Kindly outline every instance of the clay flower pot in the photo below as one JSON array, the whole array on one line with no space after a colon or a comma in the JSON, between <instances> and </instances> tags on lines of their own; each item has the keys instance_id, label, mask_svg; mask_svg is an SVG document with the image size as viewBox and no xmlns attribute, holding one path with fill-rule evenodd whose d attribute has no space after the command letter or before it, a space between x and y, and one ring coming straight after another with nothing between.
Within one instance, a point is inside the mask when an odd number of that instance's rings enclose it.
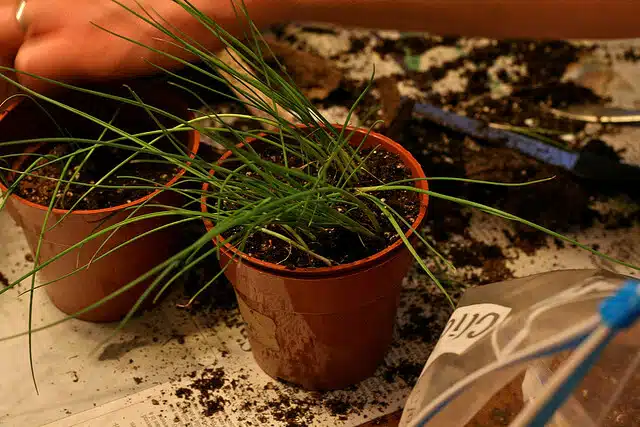
<instances>
[{"instance_id":1,"label":"clay flower pot","mask_svg":"<svg viewBox=\"0 0 640 427\"><path fill-rule=\"evenodd\" d=\"M241 313L246 323L253 354L260 367L273 378L296 384L311 390L326 390L343 388L370 377L382 361L391 343L402 282L414 258L399 239L390 246L380 252L359 261L333 267L291 269L251 257L228 244L221 249L220 265L225 266L236 255L224 272L235 288ZM398 154L415 179L425 177L420 165L404 148L383 135L372 133L365 139L364 148L378 146L392 153ZM428 200L427 195L421 195L421 208L413 227L417 228L425 217ZM366 132L357 131L350 144L359 144ZM415 184L424 189L428 189L426 181L419 181ZM209 229L214 225L205 219L205 226ZM220 160L228 158L232 153L226 153ZM206 211L204 200L201 208ZM206 183L202 190L209 189Z\"/></svg>"},{"instance_id":2,"label":"clay flower pot","mask_svg":"<svg viewBox=\"0 0 640 427\"><path fill-rule=\"evenodd\" d=\"M68 253L45 267L38 273L40 282L56 281L44 287L54 305L65 313L72 314L104 298L165 260L174 253L175 247L172 243L180 241L180 230L174 227L152 233L121 248L101 259L92 263L89 268L78 271L68 277L64 277L93 258L96 253L103 254L115 247L159 226L171 222L171 216L134 222L119 229L113 235L109 232ZM139 205L151 198L153 204L174 205L182 201L174 192L157 190L142 198L122 205L100 210L76 210L66 217L62 222L46 232L40 249L39 260L41 264L97 231L118 223L131 215L131 208ZM16 195L11 195L5 207L24 232L30 249L35 254L48 207L36 204ZM150 282L143 282L126 292L79 316L80 319L98 322L118 321L129 311L146 288ZM32 108L25 102L14 107L0 117L0 129L6 124L10 129L14 114L18 123L31 113L20 110ZM170 96L162 102L151 104L157 106L164 105L177 116L188 117L190 113L183 102L174 96ZM31 126L27 128L13 129L9 138L45 138L39 127ZM198 151L199 137L196 131L183 134L183 139L193 156ZM49 228L58 222L68 211L61 209L53 209L46 224ZM147 113L141 109L136 109L129 114L127 120L149 120ZM28 157L21 155L12 167L18 171ZM165 186L173 186L186 170L180 170ZM142 215L158 209L151 207L143 207L135 215ZM74 129L73 119L64 123L67 129ZM0 192L6 192L7 188L0 182ZM2 140L7 140L7 135L2 135ZM31 151L38 147L31 147Z\"/></svg>"}]
</instances>

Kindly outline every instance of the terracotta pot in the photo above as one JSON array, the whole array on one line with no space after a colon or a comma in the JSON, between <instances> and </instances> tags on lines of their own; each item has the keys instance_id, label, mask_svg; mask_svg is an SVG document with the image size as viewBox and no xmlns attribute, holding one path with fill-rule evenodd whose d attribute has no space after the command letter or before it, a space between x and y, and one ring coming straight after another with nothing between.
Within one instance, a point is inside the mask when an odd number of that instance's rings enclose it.
<instances>
[{"instance_id":1,"label":"terracotta pot","mask_svg":"<svg viewBox=\"0 0 640 427\"><path fill-rule=\"evenodd\" d=\"M260 367L270 376L313 390L324 390L344 388L371 376L382 361L391 343L402 282L414 259L399 238L395 243L379 253L356 262L333 267L291 269L248 256L228 244L221 250L220 266L225 266L233 255L237 255L225 272L235 289L241 313L246 323L253 354ZM425 177L420 165L404 148L383 135L372 133L366 139L364 147L380 146L385 150L398 154L411 171L412 177ZM427 195L421 195L421 208L413 228L419 226L425 216L428 200ZM359 144L366 132L357 131L352 139L351 144ZM428 189L426 181L418 181L418 187ZM209 230L213 225L209 220L204 223ZM202 210L207 211L203 199ZM206 183L202 189L209 189ZM221 160L228 158L229 152Z\"/></svg>"},{"instance_id":2,"label":"terracotta pot","mask_svg":"<svg viewBox=\"0 0 640 427\"><path fill-rule=\"evenodd\" d=\"M165 260L175 252L174 242L180 242L180 230L173 226L136 240L68 277L63 277L89 261L97 254L102 254L119 245L157 227L172 221L171 217L150 219L132 223L121 228L112 235L108 233L63 256L38 272L40 282L56 281L44 287L54 304L65 313L72 314L104 298ZM40 250L39 262L45 262L95 232L128 218L132 208L154 196L153 203L175 205L182 201L175 193L158 190L142 198L120 206L97 210L76 210L45 234ZM23 230L31 250L35 254L48 207L33 203L16 195L11 195L6 205L8 212ZM98 307L79 316L80 319L98 322L116 321L126 315L149 284L148 280ZM149 103L169 110L179 117L189 117L186 104L169 92L156 89L152 95L160 100L154 103L143 97ZM34 112L25 101L24 106L29 112L22 111L22 102L0 117L0 126L11 128L10 124L15 114L17 122L24 123L26 117ZM12 131L11 135L1 134L2 139L6 141L10 138L46 138L39 127L30 126ZM197 132L189 132L181 136L193 155L198 151L199 139ZM150 129L147 113L137 108L127 113L126 122L147 121L146 130ZM61 209L53 209L46 225L51 228L69 211ZM182 169L165 186L172 186L186 172ZM67 129L77 130L72 119L67 116L64 124ZM13 170L18 170L27 157L22 155L13 166ZM146 207L139 210L136 216L151 212L158 208ZM0 181L0 191L6 193L7 189Z\"/></svg>"}]
</instances>

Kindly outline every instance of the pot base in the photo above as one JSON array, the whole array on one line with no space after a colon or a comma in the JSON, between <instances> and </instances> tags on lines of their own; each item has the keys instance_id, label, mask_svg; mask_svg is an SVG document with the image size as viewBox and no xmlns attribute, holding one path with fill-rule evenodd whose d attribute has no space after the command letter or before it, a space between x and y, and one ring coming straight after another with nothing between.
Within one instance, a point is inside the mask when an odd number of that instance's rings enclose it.
<instances>
[{"instance_id":1,"label":"pot base","mask_svg":"<svg viewBox=\"0 0 640 427\"><path fill-rule=\"evenodd\" d=\"M271 318L250 309L239 295L240 311L248 326L249 339L255 361L263 371L276 380L296 385L311 391L327 391L347 388L372 376L383 361L392 340L392 333L398 300L394 298L386 298L354 312L340 314L312 315L301 315L293 313L271 313ZM374 317L366 314L367 311L376 313Z\"/></svg>"}]
</instances>

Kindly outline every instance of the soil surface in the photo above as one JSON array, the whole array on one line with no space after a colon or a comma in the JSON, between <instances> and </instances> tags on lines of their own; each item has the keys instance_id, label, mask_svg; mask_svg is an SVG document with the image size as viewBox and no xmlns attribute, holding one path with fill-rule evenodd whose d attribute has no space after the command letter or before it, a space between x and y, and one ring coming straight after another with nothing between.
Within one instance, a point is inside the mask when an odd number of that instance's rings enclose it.
<instances>
[{"instance_id":1,"label":"soil surface","mask_svg":"<svg viewBox=\"0 0 640 427\"><path fill-rule=\"evenodd\" d=\"M344 264L362 259L381 251L399 238L392 224L373 203L367 203L374 214L380 226L380 230L375 237L360 236L356 233L340 227L318 227L313 229L315 240L307 242L310 250L321 256L331 260L333 264ZM293 268L326 267L327 265L318 259L284 241L263 233L252 233L242 251L261 260ZM357 185L362 187L379 185L410 178L411 173L398 156L380 149L368 150L360 151L364 166ZM418 194L410 191L387 191L372 193L383 200L388 206L410 224L414 223L420 207ZM352 219L372 229L372 223L361 209L350 209L347 204L332 207L338 212L345 213ZM269 147L262 149L260 156L276 164L284 164L282 152L276 148ZM290 155L288 162L290 167L304 166L299 158ZM285 230L276 224L267 226L271 230L287 235Z\"/></svg>"},{"instance_id":2,"label":"soil surface","mask_svg":"<svg viewBox=\"0 0 640 427\"><path fill-rule=\"evenodd\" d=\"M64 181L60 181L67 160L54 161L48 160L72 154L74 149L71 145L58 145L47 147L39 152L42 157L36 160L35 169L21 179L16 190L16 194L34 203L48 207L53 196L57 199L54 208L69 209L78 203L73 210L89 210L102 209L125 204L143 197L150 193L149 186L166 184L178 171L173 165L146 161L139 155L137 161L126 163L102 182L101 186L118 186L119 189L96 187L87 195L83 196L94 184L101 180L119 164L127 159L133 152L107 147L98 147L88 159L82 154L78 155L68 167ZM23 171L30 167L32 162L28 159L22 167ZM68 180L74 181L67 187ZM134 187L148 187L143 189Z\"/></svg>"}]
</instances>

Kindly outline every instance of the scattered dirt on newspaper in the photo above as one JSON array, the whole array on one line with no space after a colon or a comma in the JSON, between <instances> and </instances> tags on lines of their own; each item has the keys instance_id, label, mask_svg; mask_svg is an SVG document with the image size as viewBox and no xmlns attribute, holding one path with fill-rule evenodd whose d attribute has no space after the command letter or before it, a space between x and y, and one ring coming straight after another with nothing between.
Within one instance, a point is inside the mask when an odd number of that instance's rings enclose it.
<instances>
[{"instance_id":1,"label":"scattered dirt on newspaper","mask_svg":"<svg viewBox=\"0 0 640 427\"><path fill-rule=\"evenodd\" d=\"M243 371L231 373L222 369L222 365L212 367L202 372L196 372L175 379L187 381L174 391L175 395L186 403L197 405L203 415L214 417L223 411L242 411L248 413L244 422L258 421L260 425L272 424L293 427L310 425L319 416L328 414L337 421L344 420L354 415L369 416L372 412L382 414L387 410L389 404L386 400L387 393L400 387L407 390L414 385L430 351L451 312L451 307L442 295L433 296L438 292L435 288L425 287L420 281L409 279L402 292L395 336L391 352L374 377L368 380L366 385L357 385L342 391L323 393L305 392L292 385L274 381L269 382L265 387L258 387L250 380L251 374ZM237 310L233 289L223 283L215 290L210 290L206 301L194 305L193 310L219 325L229 325L242 331L242 320ZM450 293L456 298L460 293L454 288ZM415 277L416 272L412 272L409 277Z\"/></svg>"},{"instance_id":2,"label":"scattered dirt on newspaper","mask_svg":"<svg viewBox=\"0 0 640 427\"><path fill-rule=\"evenodd\" d=\"M211 417L225 410L229 402L225 397L240 399L233 405L234 409L248 414L239 420L251 426L255 422L265 424L275 421L287 427L299 427L306 426L313 422L320 409L339 420L344 420L350 414L362 412L366 406L378 405L381 410L387 405L380 400L373 403L360 395L354 394L339 395L304 392L294 387L282 383L270 382L256 390L249 380L249 375L242 373L228 376L222 368L209 368L200 373L193 372L187 376L188 384L175 390L175 395L189 405L197 402L203 416Z\"/></svg>"},{"instance_id":3,"label":"scattered dirt on newspaper","mask_svg":"<svg viewBox=\"0 0 640 427\"><path fill-rule=\"evenodd\" d=\"M198 375L195 371L188 375L193 379L188 386L179 388L175 391L175 395L180 398L190 401L196 399L202 408L202 414L209 417L216 413L223 411L225 406L225 398L219 394L225 383L225 372L223 368L208 368Z\"/></svg>"},{"instance_id":4,"label":"scattered dirt on newspaper","mask_svg":"<svg viewBox=\"0 0 640 427\"><path fill-rule=\"evenodd\" d=\"M636 62L640 61L640 52L637 48L633 47L630 47L624 51L620 59L622 59L628 62L636 63Z\"/></svg>"},{"instance_id":5,"label":"scattered dirt on newspaper","mask_svg":"<svg viewBox=\"0 0 640 427\"><path fill-rule=\"evenodd\" d=\"M8 278L1 272L0 273L0 286L3 287L8 287L10 284L10 282Z\"/></svg>"}]
</instances>

